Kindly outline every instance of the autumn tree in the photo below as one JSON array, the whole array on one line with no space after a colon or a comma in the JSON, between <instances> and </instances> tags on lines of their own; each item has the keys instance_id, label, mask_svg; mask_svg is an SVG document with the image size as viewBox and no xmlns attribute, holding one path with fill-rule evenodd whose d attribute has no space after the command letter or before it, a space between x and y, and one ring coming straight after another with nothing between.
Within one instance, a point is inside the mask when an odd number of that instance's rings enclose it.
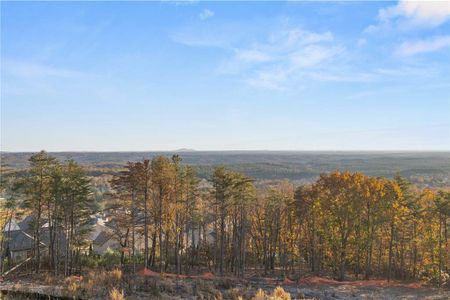
<instances>
[{"instance_id":1,"label":"autumn tree","mask_svg":"<svg viewBox=\"0 0 450 300\"><path fill-rule=\"evenodd\" d=\"M41 227L43 224L43 215L45 207L51 200L50 190L51 186L52 172L56 162L54 158L49 155L44 151L42 151L31 156L29 160L30 164L30 169L26 181L27 183L26 196L24 204L30 210L33 217L33 232L34 244L33 249L35 265L35 272L39 273L41 265Z\"/></svg>"},{"instance_id":2,"label":"autumn tree","mask_svg":"<svg viewBox=\"0 0 450 300\"><path fill-rule=\"evenodd\" d=\"M64 230L66 234L66 241L65 270L66 275L71 274L76 266L80 267L80 251L87 246L85 237L90 232L90 217L99 209L92 196L92 189L90 180L87 176L83 168L74 161L70 159L63 167L63 196L62 205Z\"/></svg>"},{"instance_id":3,"label":"autumn tree","mask_svg":"<svg viewBox=\"0 0 450 300\"><path fill-rule=\"evenodd\" d=\"M151 179L154 208L156 212L155 221L158 235L159 253L159 271L162 272L164 268L167 268L168 250L168 245L170 238L170 232L167 227L170 226L170 220L166 217L169 211L169 206L171 199L171 195L173 187L173 182L172 180L174 175L175 169L170 160L163 156L157 156L151 160L151 167L152 177ZM164 241L166 245L164 248ZM162 240L164 236L165 240Z\"/></svg>"}]
</instances>

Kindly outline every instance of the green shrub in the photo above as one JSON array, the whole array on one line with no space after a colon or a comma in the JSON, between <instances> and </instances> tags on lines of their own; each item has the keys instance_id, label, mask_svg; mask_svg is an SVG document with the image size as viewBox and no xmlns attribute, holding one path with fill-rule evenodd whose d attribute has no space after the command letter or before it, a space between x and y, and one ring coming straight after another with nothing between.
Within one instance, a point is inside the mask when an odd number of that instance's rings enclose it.
<instances>
[{"instance_id":1,"label":"green shrub","mask_svg":"<svg viewBox=\"0 0 450 300\"><path fill-rule=\"evenodd\" d=\"M108 267L114 267L120 265L120 254L118 251L114 251L110 249L108 249L108 250L105 254L101 256L101 258L99 262L99 266Z\"/></svg>"}]
</instances>

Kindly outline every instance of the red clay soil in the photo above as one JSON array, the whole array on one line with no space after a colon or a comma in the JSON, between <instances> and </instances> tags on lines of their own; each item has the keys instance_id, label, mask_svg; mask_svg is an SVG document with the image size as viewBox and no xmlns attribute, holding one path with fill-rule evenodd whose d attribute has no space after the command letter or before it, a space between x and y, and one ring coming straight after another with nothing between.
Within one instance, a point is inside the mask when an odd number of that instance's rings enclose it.
<instances>
[{"instance_id":1,"label":"red clay soil","mask_svg":"<svg viewBox=\"0 0 450 300\"><path fill-rule=\"evenodd\" d=\"M287 285L295 284L295 282L286 277L285 277L282 283L282 284Z\"/></svg>"},{"instance_id":2,"label":"red clay soil","mask_svg":"<svg viewBox=\"0 0 450 300\"><path fill-rule=\"evenodd\" d=\"M203 279L214 279L215 277L213 273L209 272L206 272L204 273L200 276L199 277Z\"/></svg>"},{"instance_id":3,"label":"red clay soil","mask_svg":"<svg viewBox=\"0 0 450 300\"><path fill-rule=\"evenodd\" d=\"M286 277L282 280L282 285L304 284L309 285L339 285L362 286L387 287L398 287L421 288L421 284L417 282L409 283L404 283L397 281L389 281L382 279L365 280L347 281L339 281L328 278L316 276L300 278L297 282L293 281ZM159 277L159 276L175 278L197 278L205 280L211 280L217 278L212 272L206 272L200 275L179 275L171 273L161 273L155 272L146 268L141 271L138 274L142 276L153 277ZM275 278L265 277L262 279L268 284L273 284L280 283ZM81 280L76 276L71 276L70 281ZM231 277L219 277L222 279L236 279Z\"/></svg>"},{"instance_id":4,"label":"red clay soil","mask_svg":"<svg viewBox=\"0 0 450 300\"><path fill-rule=\"evenodd\" d=\"M210 272L203 273L202 275L194 275L190 276L186 275L179 275L171 273L161 273L155 272L147 268L146 268L139 272L138 273L139 275L149 277L160 277L158 276L173 278L171 277L178 278L194 278L209 279L213 279L217 277L212 273Z\"/></svg>"},{"instance_id":5,"label":"red clay soil","mask_svg":"<svg viewBox=\"0 0 450 300\"><path fill-rule=\"evenodd\" d=\"M80 276L72 275L68 277L65 280L69 282L74 282L81 281L83 280L83 276Z\"/></svg>"},{"instance_id":6,"label":"red clay soil","mask_svg":"<svg viewBox=\"0 0 450 300\"><path fill-rule=\"evenodd\" d=\"M265 278L261 278L268 284L276 284L277 280L276 282L276 279L268 277L263 277Z\"/></svg>"},{"instance_id":7,"label":"red clay soil","mask_svg":"<svg viewBox=\"0 0 450 300\"><path fill-rule=\"evenodd\" d=\"M350 281L337 281L332 279L321 277L315 276L307 277L299 279L297 283L303 284L326 285L339 285L362 286L373 286L377 287L396 286L400 287L419 288L421 287L421 284L417 282L411 283L403 283L396 281L392 281L388 282L387 280L381 279L366 280Z\"/></svg>"},{"instance_id":8,"label":"red clay soil","mask_svg":"<svg viewBox=\"0 0 450 300\"><path fill-rule=\"evenodd\" d=\"M153 277L160 276L160 273L155 272L147 268L144 268L143 270L138 273L139 275L144 276Z\"/></svg>"}]
</instances>

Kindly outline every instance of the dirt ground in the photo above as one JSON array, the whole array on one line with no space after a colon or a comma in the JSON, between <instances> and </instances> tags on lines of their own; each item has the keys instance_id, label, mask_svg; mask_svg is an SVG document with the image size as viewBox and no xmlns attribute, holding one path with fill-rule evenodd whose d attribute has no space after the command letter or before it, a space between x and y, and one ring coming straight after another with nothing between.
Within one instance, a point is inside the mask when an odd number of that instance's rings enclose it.
<instances>
[{"instance_id":1,"label":"dirt ground","mask_svg":"<svg viewBox=\"0 0 450 300\"><path fill-rule=\"evenodd\" d=\"M256 278L240 281L216 277L209 273L193 277L181 277L175 278L171 276L161 277L156 273L145 273L133 278L124 278L128 281L127 285L137 283L134 287L125 291L125 299L135 300L142 299L236 299L241 296L245 299L251 299L260 287L269 295L276 286L282 286L286 292L290 293L292 299L375 299L379 300L402 299L421 299L446 300L450 299L450 290L427 287L423 287L418 283L387 282L386 280L352 281L340 282L320 277L307 277L295 282L286 279L282 281L271 278ZM16 291L27 292L58 296L68 296L67 289L63 286L39 284L36 280L31 281L25 280L0 282L0 291ZM108 299L108 295L106 290L104 294L79 296L83 299ZM36 299L34 298L19 298L2 296L6 299Z\"/></svg>"},{"instance_id":2,"label":"dirt ground","mask_svg":"<svg viewBox=\"0 0 450 300\"><path fill-rule=\"evenodd\" d=\"M320 285L299 285L295 287L287 286L284 287L285 290L290 292L292 297L296 297L299 289L306 299L375 299L379 300L402 299L421 299L446 300L450 299L450 292L444 290L425 288L414 288L394 286L387 286L383 287L375 286L355 286L346 284L340 285L331 285L324 284Z\"/></svg>"},{"instance_id":3,"label":"dirt ground","mask_svg":"<svg viewBox=\"0 0 450 300\"><path fill-rule=\"evenodd\" d=\"M260 287L269 292L274 286L279 285L283 287L285 291L290 293L292 299L363 299L375 299L379 300L402 299L409 299L450 300L450 290L422 286L420 283L403 283L394 281L388 282L384 280L352 281L340 282L325 278L319 277L308 277L299 280L298 282L293 282L285 279L283 282L271 282L267 285L256 282L250 284L253 286Z\"/></svg>"},{"instance_id":4,"label":"dirt ground","mask_svg":"<svg viewBox=\"0 0 450 300\"><path fill-rule=\"evenodd\" d=\"M309 277L299 280L296 288L300 289L307 298L330 299L450 299L450 291L445 289L432 288L428 287L423 287L419 282L411 283L404 283L395 281L379 280L353 281L340 282L320 277ZM286 285L284 289L291 290L290 285Z\"/></svg>"}]
</instances>

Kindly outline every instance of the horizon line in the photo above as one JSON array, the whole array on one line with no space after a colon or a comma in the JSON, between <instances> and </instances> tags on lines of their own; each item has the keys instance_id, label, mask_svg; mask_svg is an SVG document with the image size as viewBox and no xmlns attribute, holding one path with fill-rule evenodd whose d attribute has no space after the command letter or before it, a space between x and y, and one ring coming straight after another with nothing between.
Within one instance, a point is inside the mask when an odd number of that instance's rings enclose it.
<instances>
[{"instance_id":1,"label":"horizon line","mask_svg":"<svg viewBox=\"0 0 450 300\"><path fill-rule=\"evenodd\" d=\"M398 153L413 152L446 152L450 153L450 149L319 149L321 150L315 149L217 149L213 150L209 149L208 150L186 149L162 150L48 150L43 149L39 150L0 150L0 153L34 153L42 151L45 151L49 153L130 153L134 152L138 153L153 152L166 152L170 153L177 152L181 153L208 152L394 152Z\"/></svg>"}]
</instances>

